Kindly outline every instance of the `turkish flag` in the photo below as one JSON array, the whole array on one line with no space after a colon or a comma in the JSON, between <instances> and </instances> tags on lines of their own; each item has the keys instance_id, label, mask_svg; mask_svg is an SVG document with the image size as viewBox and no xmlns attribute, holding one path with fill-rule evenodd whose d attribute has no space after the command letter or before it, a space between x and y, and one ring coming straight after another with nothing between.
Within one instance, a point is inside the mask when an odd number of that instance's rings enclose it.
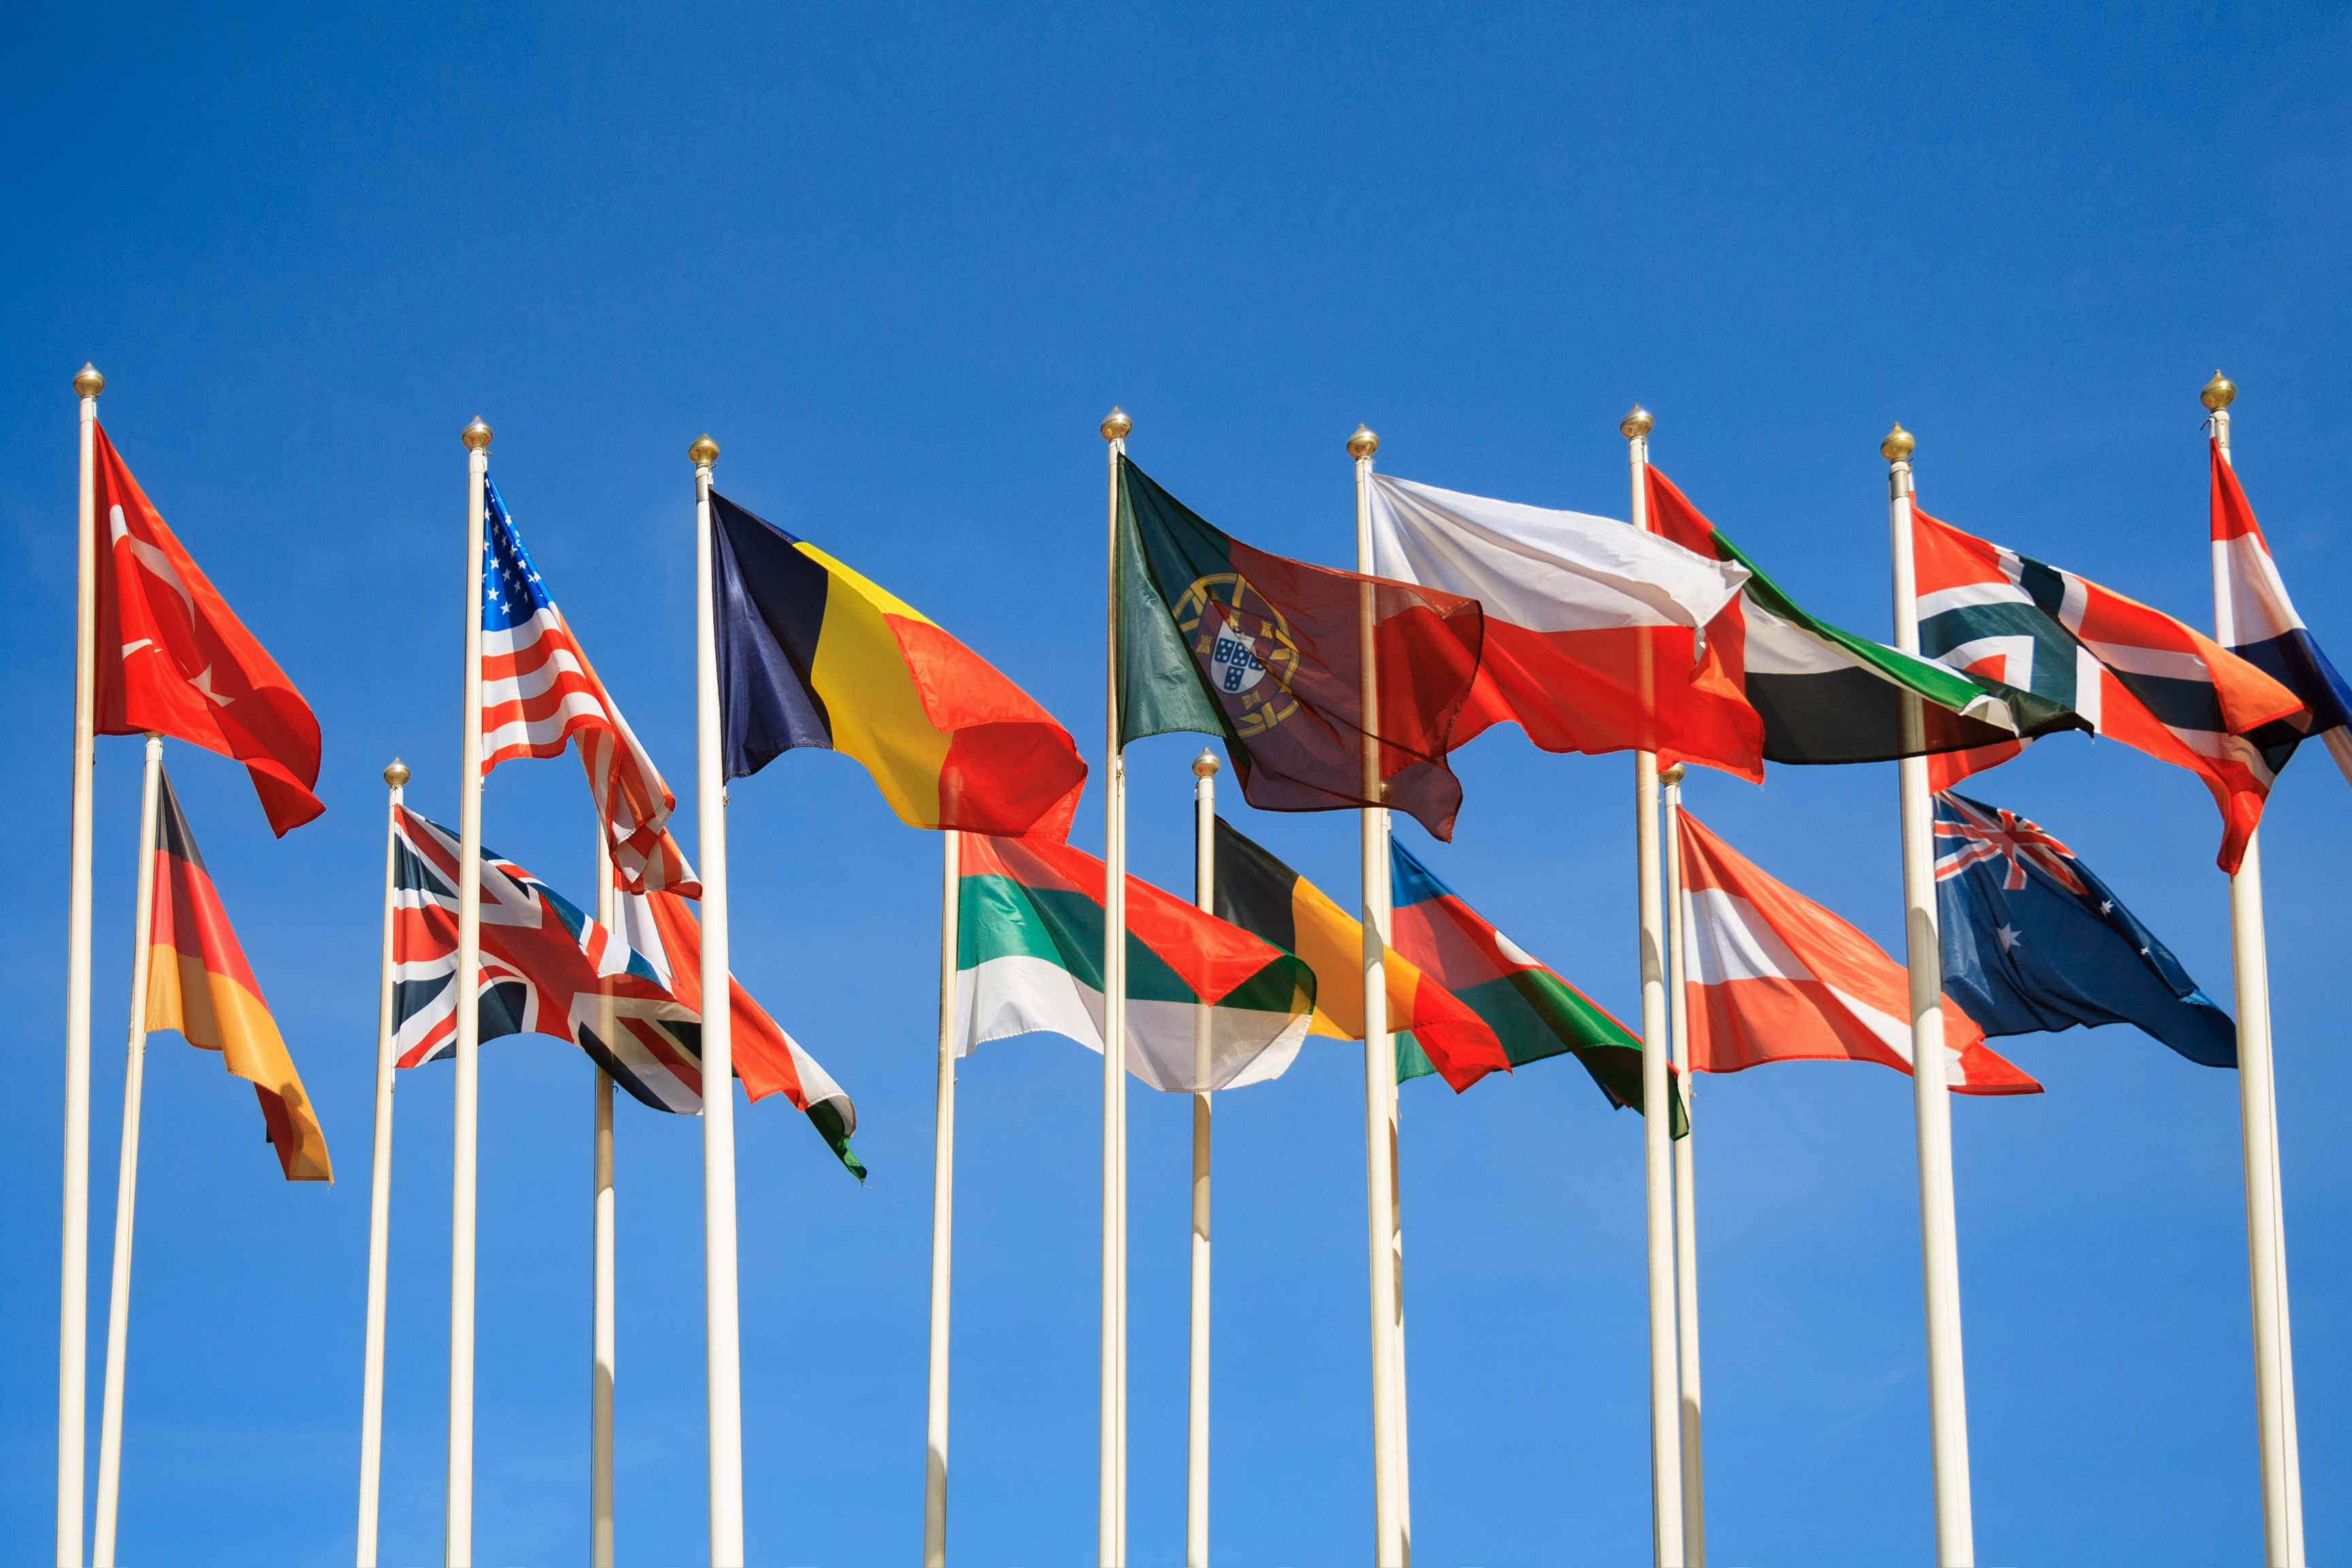
<instances>
[{"instance_id":1,"label":"turkish flag","mask_svg":"<svg viewBox=\"0 0 2352 1568\"><path fill-rule=\"evenodd\" d=\"M320 731L312 710L274 660L239 621L169 529L100 427L96 435L97 620L95 658L96 731L101 734L163 733L244 762L273 829L280 837L324 812L313 792L320 759Z\"/></svg>"}]
</instances>

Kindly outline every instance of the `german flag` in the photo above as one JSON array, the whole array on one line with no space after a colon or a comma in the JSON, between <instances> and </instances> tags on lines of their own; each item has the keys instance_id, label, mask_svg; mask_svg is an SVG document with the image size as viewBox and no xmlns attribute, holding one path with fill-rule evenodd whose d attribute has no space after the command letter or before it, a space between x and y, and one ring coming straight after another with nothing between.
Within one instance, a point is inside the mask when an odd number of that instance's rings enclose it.
<instances>
[{"instance_id":1,"label":"german flag","mask_svg":"<svg viewBox=\"0 0 2352 1568\"><path fill-rule=\"evenodd\" d=\"M162 778L158 809L146 1027L178 1030L193 1047L222 1052L227 1071L253 1083L271 1142L288 1181L332 1181L328 1149L310 1103L208 873L167 774Z\"/></svg>"},{"instance_id":2,"label":"german flag","mask_svg":"<svg viewBox=\"0 0 2352 1568\"><path fill-rule=\"evenodd\" d=\"M1215 824L1214 914L1304 961L1315 973L1317 1003L1308 1033L1343 1039L1363 1038L1363 929L1327 895L1220 817ZM1493 1069L1510 1070L1511 1062L1491 1027L1415 965L1389 947L1384 958L1389 1029L1394 1034L1411 1033L1437 1071L1460 1093Z\"/></svg>"}]
</instances>

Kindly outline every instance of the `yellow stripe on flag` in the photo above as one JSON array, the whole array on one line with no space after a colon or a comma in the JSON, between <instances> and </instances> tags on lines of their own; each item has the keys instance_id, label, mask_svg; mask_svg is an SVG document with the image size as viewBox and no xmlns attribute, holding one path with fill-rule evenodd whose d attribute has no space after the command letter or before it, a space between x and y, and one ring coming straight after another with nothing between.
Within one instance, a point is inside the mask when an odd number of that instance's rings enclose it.
<instances>
[{"instance_id":1,"label":"yellow stripe on flag","mask_svg":"<svg viewBox=\"0 0 2352 1568\"><path fill-rule=\"evenodd\" d=\"M919 612L812 545L803 542L796 547L826 568L833 577L810 679L829 713L835 747L866 764L898 815L910 823L935 826L940 819L940 780L953 737L930 724L905 652L887 616L898 616L930 625Z\"/></svg>"},{"instance_id":2,"label":"yellow stripe on flag","mask_svg":"<svg viewBox=\"0 0 2352 1568\"><path fill-rule=\"evenodd\" d=\"M268 1005L229 976L208 969L200 956L159 944L151 949L147 1028L178 1030L192 1046L222 1052L226 1068L280 1103L294 1148L279 1152L289 1181L331 1181L331 1168L323 1133Z\"/></svg>"}]
</instances>

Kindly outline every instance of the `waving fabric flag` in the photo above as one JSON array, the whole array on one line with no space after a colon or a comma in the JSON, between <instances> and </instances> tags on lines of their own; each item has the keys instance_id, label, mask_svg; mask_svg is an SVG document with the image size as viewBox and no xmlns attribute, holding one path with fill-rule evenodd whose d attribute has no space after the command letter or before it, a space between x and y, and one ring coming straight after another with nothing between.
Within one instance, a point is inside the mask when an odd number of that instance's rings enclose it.
<instances>
[{"instance_id":1,"label":"waving fabric flag","mask_svg":"<svg viewBox=\"0 0 2352 1568\"><path fill-rule=\"evenodd\" d=\"M1314 885L1219 817L1214 826L1214 913L1307 963L1316 976L1316 1007L1308 1033L1343 1039L1363 1038L1363 927ZM1492 1070L1509 1071L1512 1062L1490 1026L1414 963L1391 947L1385 949L1383 970L1388 1026L1403 1055L1407 1037L1418 1041L1417 1071L1436 1071L1459 1093Z\"/></svg>"},{"instance_id":2,"label":"waving fabric flag","mask_svg":"<svg viewBox=\"0 0 2352 1568\"><path fill-rule=\"evenodd\" d=\"M2217 595L2220 642L2275 679L2301 699L2309 714L2309 731L2256 735L2257 743L2291 747L2311 732L2322 738L2348 782L2352 777L2352 691L2308 632L2293 604L2248 500L2218 439L2210 444L2210 525L2216 579L2223 587Z\"/></svg>"},{"instance_id":3,"label":"waving fabric flag","mask_svg":"<svg viewBox=\"0 0 2352 1568\"><path fill-rule=\"evenodd\" d=\"M137 484L101 427L96 429L96 733L160 733L183 740L245 763L273 831L281 837L325 810L313 790L320 765L320 734L316 717L289 679L228 607Z\"/></svg>"},{"instance_id":4,"label":"waving fabric flag","mask_svg":"<svg viewBox=\"0 0 2352 1568\"><path fill-rule=\"evenodd\" d=\"M1087 772L1068 732L1019 687L920 613L808 542L776 527L713 491L710 496L718 668L726 777L747 777L794 746L837 750L864 763L901 820L914 826L1020 836L1039 828L1065 834Z\"/></svg>"},{"instance_id":5,"label":"waving fabric flag","mask_svg":"<svg viewBox=\"0 0 2352 1568\"><path fill-rule=\"evenodd\" d=\"M1314 972L1299 959L1130 875L1126 889L1127 1070L1157 1089L1193 1092L1231 1089L1277 1078L1295 1058L1309 1026L1318 996ZM960 842L956 1054L966 1055L986 1041L1037 1031L1059 1034L1102 1051L1105 863L1059 841L966 836ZM1199 1070L1197 1026L1205 1009L1209 1025L1207 1072Z\"/></svg>"},{"instance_id":6,"label":"waving fabric flag","mask_svg":"<svg viewBox=\"0 0 2352 1568\"><path fill-rule=\"evenodd\" d=\"M563 616L552 602L495 484L486 479L482 624L482 773L510 758L559 756L570 744L577 749L611 847L615 881L626 892L668 889L698 898L699 882L666 826L676 806L674 795L614 703Z\"/></svg>"},{"instance_id":7,"label":"waving fabric flag","mask_svg":"<svg viewBox=\"0 0 2352 1568\"><path fill-rule=\"evenodd\" d=\"M1188 731L1223 737L1246 801L1262 810L1318 811L1389 805L1412 816L1438 838L1449 837L1462 792L1446 762L1480 665L1483 616L1468 597L1318 566L1259 551L1207 524L1123 457L1119 461L1118 668L1121 743L1154 734ZM1367 795L1364 763L1368 735L1377 737L1381 800ZM1367 616L1373 645L1373 712L1366 713L1363 646Z\"/></svg>"},{"instance_id":8,"label":"waving fabric flag","mask_svg":"<svg viewBox=\"0 0 2352 1568\"><path fill-rule=\"evenodd\" d=\"M2235 1027L2230 1016L2202 993L2172 953L2065 845L2024 817L1947 792L1937 795L1934 826L1945 986L1989 1036L2063 1030L2078 1025L2132 1024L2195 1063L2224 1068L2236 1066Z\"/></svg>"},{"instance_id":9,"label":"waving fabric flag","mask_svg":"<svg viewBox=\"0 0 2352 1568\"><path fill-rule=\"evenodd\" d=\"M1398 841L1391 837L1392 935L1398 949L1477 1015L1514 1065L1571 1052L1612 1106L1643 1108L1642 1041L1618 1020L1487 922ZM1418 1034L1399 1037L1399 1079L1432 1071ZM1670 1112L1675 1137L1688 1131L1679 1093Z\"/></svg>"},{"instance_id":10,"label":"waving fabric flag","mask_svg":"<svg viewBox=\"0 0 2352 1568\"><path fill-rule=\"evenodd\" d=\"M1486 636L1475 686L1454 730L1453 743L1462 745L1495 723L1517 722L1534 744L1547 752L1598 753L1635 748L1664 752L1761 781L1763 727L1741 690L1738 673L1703 634L1747 581L1748 570L1609 519L1485 499L1375 474L1370 500L1374 565L1382 575L1477 600L1486 612Z\"/></svg>"},{"instance_id":11,"label":"waving fabric flag","mask_svg":"<svg viewBox=\"0 0 2352 1568\"><path fill-rule=\"evenodd\" d=\"M332 1181L330 1158L320 1125L220 900L167 773L161 777L153 880L146 1027L178 1030L193 1047L221 1052L226 1070L253 1083L268 1133L287 1181Z\"/></svg>"},{"instance_id":12,"label":"waving fabric flag","mask_svg":"<svg viewBox=\"0 0 2352 1568\"><path fill-rule=\"evenodd\" d=\"M1725 1073L1769 1061L1834 1059L1874 1062L1910 1073L1912 1052L1907 971L1849 923L1764 874L1682 809L1676 820L1684 872L1683 908L1686 942L1685 985L1693 1070ZM1984 1046L1982 1031L1948 992L1943 1016L1948 1081L1953 1092L1991 1095L2041 1092L2041 1085Z\"/></svg>"}]
</instances>

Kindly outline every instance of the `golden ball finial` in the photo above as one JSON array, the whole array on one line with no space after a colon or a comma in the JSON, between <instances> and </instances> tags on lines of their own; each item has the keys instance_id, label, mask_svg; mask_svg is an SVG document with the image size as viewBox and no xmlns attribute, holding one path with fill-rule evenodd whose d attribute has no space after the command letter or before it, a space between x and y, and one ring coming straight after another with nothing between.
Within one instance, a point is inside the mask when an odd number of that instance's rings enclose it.
<instances>
[{"instance_id":1,"label":"golden ball finial","mask_svg":"<svg viewBox=\"0 0 2352 1568\"><path fill-rule=\"evenodd\" d=\"M2218 413L2229 407L2233 401L2237 390L2234 384L2217 368L2212 378L2202 389L2200 395L2201 405L2210 412Z\"/></svg>"},{"instance_id":2,"label":"golden ball finial","mask_svg":"<svg viewBox=\"0 0 2352 1568\"><path fill-rule=\"evenodd\" d=\"M1372 456L1379 448L1380 437L1366 425L1360 423L1347 443L1347 450L1351 457L1360 460Z\"/></svg>"},{"instance_id":3,"label":"golden ball finial","mask_svg":"<svg viewBox=\"0 0 2352 1568\"><path fill-rule=\"evenodd\" d=\"M492 428L478 415L461 432L461 441L468 451L486 451L489 447L493 437Z\"/></svg>"},{"instance_id":4,"label":"golden ball finial","mask_svg":"<svg viewBox=\"0 0 2352 1568\"><path fill-rule=\"evenodd\" d=\"M1678 786L1683 783L1685 776L1685 766L1680 763L1675 763L1660 770L1658 776L1661 784L1666 786Z\"/></svg>"},{"instance_id":5,"label":"golden ball finial","mask_svg":"<svg viewBox=\"0 0 2352 1568\"><path fill-rule=\"evenodd\" d=\"M397 788L404 786L411 777L411 772L402 760L396 757L383 771L383 777L389 787Z\"/></svg>"},{"instance_id":6,"label":"golden ball finial","mask_svg":"<svg viewBox=\"0 0 2352 1568\"><path fill-rule=\"evenodd\" d=\"M1892 464L1907 461L1916 447L1916 437L1897 422L1881 444L1882 456Z\"/></svg>"},{"instance_id":7,"label":"golden ball finial","mask_svg":"<svg viewBox=\"0 0 2352 1568\"><path fill-rule=\"evenodd\" d=\"M1131 418L1117 405L1101 422L1099 427L1101 434L1106 442L1122 440L1130 433L1133 426Z\"/></svg>"},{"instance_id":8,"label":"golden ball finial","mask_svg":"<svg viewBox=\"0 0 2352 1568\"><path fill-rule=\"evenodd\" d=\"M1221 763L1212 750L1204 748L1192 764L1192 771L1196 777L1205 780L1214 777L1221 769Z\"/></svg>"},{"instance_id":9,"label":"golden ball finial","mask_svg":"<svg viewBox=\"0 0 2352 1568\"><path fill-rule=\"evenodd\" d=\"M105 377L95 369L94 363L86 362L85 366L74 376L72 384L77 395L83 398L95 398L102 393L105 384Z\"/></svg>"},{"instance_id":10,"label":"golden ball finial","mask_svg":"<svg viewBox=\"0 0 2352 1568\"><path fill-rule=\"evenodd\" d=\"M1636 403L1620 424L1621 435L1629 440L1645 437L1654 427L1654 420L1651 413Z\"/></svg>"},{"instance_id":11,"label":"golden ball finial","mask_svg":"<svg viewBox=\"0 0 2352 1568\"><path fill-rule=\"evenodd\" d=\"M719 454L719 447L706 432L690 446L688 454L691 463L698 468L707 467L714 464Z\"/></svg>"}]
</instances>

